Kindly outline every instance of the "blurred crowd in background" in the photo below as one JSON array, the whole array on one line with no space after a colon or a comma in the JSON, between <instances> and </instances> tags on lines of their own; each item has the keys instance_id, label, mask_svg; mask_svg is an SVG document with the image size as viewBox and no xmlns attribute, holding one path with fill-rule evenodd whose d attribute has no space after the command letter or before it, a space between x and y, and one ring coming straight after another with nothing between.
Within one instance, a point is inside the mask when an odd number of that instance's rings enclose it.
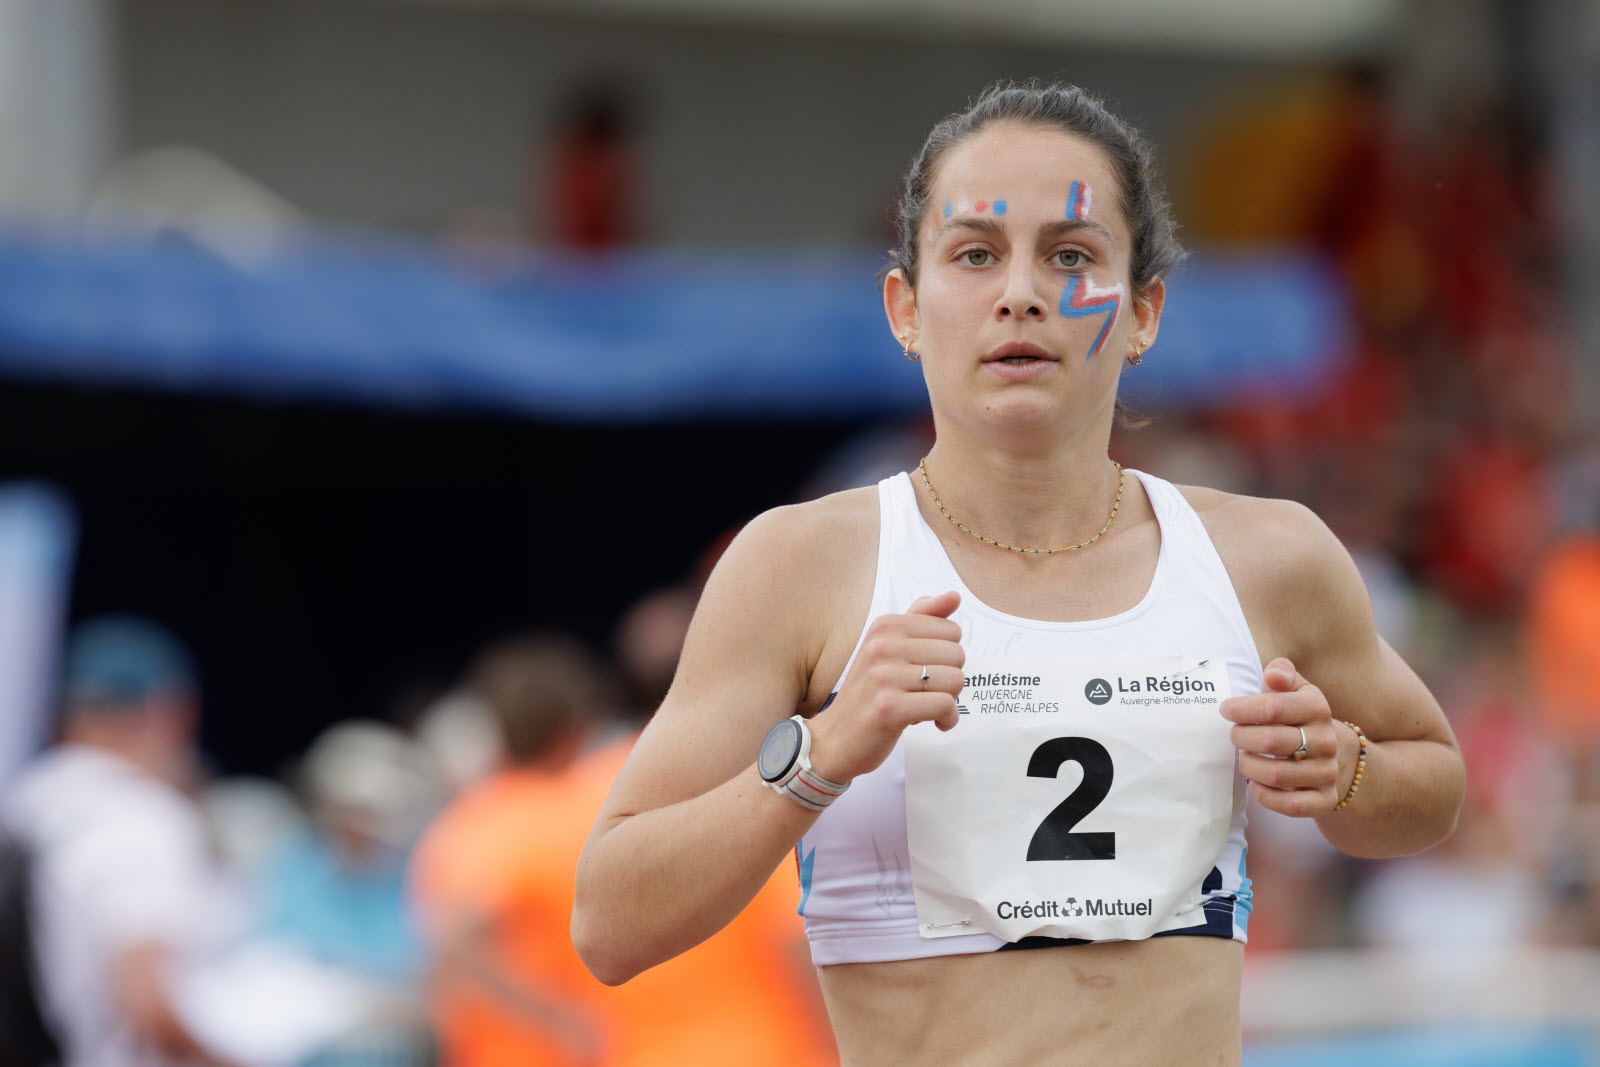
<instances>
[{"instance_id":1,"label":"blurred crowd in background","mask_svg":"<svg viewBox=\"0 0 1600 1067\"><path fill-rule=\"evenodd\" d=\"M479 653L454 689L406 724L358 718L330 725L284 780L207 775L195 742L202 699L191 654L172 632L145 617L108 615L81 624L66 646L58 743L13 782L5 809L6 829L25 844L40 891L30 926L42 967L38 1007L77 1062L136 1063L152 1047L173 1061L339 1065L530 1064L822 1063L831 1057L830 1039L795 910L799 895L792 868L784 868L731 926L692 953L615 990L590 978L567 939L577 858L602 799L651 708L664 696L696 600L692 586L645 596L620 622L615 657L601 657L570 636L547 631L510 635Z\"/></svg>"},{"instance_id":2,"label":"blurred crowd in background","mask_svg":"<svg viewBox=\"0 0 1600 1067\"><path fill-rule=\"evenodd\" d=\"M1246 969L1276 976L1282 961L1353 950L1400 950L1436 962L1400 995L1470 988L1537 952L1585 950L1580 982L1597 981L1600 944L1600 443L1591 352L1571 297L1570 220L1551 180L1564 161L1506 82L1413 84L1408 66L1357 63L1273 75L1190 109L1162 153L1184 240L1203 258L1268 246L1306 250L1330 266L1346 299L1347 341L1314 396L1251 391L1197 411L1160 404L1114 436L1114 457L1175 482L1305 502L1343 539L1366 579L1381 633L1422 676L1448 713L1468 762L1468 801L1456 836L1420 858L1369 863L1337 854L1310 824L1252 811L1248 873L1255 889ZM566 936L576 856L622 757L666 691L704 577L734 529L726 529L666 587L634 590L604 637L552 628L533 613L463 661L448 691L332 721L281 777L216 774L197 747L207 703L192 635L147 617L148 604L80 623L61 647L56 745L7 782L0 822L27 843L41 885L32 924L44 975L41 1013L106 1067L125 1063L130 1031L170 1054L244 1066L828 1063L833 1049L798 921L796 872L785 865L741 918L705 946L616 990L598 985L580 965ZM520 208L492 211L468 204L441 221L433 236L492 279L498 256L527 244L612 251L647 239L641 124L627 84L585 81L525 163L538 177ZM826 457L805 483L805 496L864 484L915 465L932 440L926 421L885 416ZM150 207L165 175L197 173L193 157L119 171L120 197ZM1316 1030L1340 1011L1322 998L1287 1023L1253 1014L1247 990L1247 1038ZM257 217L271 200L226 179ZM1140 378L1130 370L1124 398L1141 410ZM1597 1005L1600 986L1575 991Z\"/></svg>"}]
</instances>

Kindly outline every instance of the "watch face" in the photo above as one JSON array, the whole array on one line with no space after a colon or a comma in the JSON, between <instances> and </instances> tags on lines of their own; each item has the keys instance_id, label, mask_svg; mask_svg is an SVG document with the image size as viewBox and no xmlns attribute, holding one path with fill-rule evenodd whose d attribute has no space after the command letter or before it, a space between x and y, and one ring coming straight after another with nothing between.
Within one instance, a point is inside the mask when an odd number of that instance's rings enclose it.
<instances>
[{"instance_id":1,"label":"watch face","mask_svg":"<svg viewBox=\"0 0 1600 1067\"><path fill-rule=\"evenodd\" d=\"M763 779L769 782L776 782L786 774L798 756L801 745L801 727L790 718L772 727L762 744L758 758L758 769Z\"/></svg>"}]
</instances>

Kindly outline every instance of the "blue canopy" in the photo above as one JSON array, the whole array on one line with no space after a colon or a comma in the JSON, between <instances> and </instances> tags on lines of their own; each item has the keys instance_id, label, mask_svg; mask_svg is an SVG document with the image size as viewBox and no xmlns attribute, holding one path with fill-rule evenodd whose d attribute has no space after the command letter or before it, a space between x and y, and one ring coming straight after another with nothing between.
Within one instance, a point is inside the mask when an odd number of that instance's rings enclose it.
<instances>
[{"instance_id":1,"label":"blue canopy","mask_svg":"<svg viewBox=\"0 0 1600 1067\"><path fill-rule=\"evenodd\" d=\"M918 411L927 403L920 370L901 358L885 323L873 281L882 257L862 250L708 249L633 250L601 258L545 250L487 263L424 244L367 237L303 240L246 269L186 240L84 243L36 235L0 235L0 376L435 409L497 410L545 418L634 421L696 418L851 417ZM1142 366L1125 374L1123 389L1145 409L1194 409L1267 389L1277 396L1316 388L1347 347L1344 297L1331 271L1309 256L1286 254L1249 258L1200 255L1171 283L1160 339Z\"/></svg>"}]
</instances>

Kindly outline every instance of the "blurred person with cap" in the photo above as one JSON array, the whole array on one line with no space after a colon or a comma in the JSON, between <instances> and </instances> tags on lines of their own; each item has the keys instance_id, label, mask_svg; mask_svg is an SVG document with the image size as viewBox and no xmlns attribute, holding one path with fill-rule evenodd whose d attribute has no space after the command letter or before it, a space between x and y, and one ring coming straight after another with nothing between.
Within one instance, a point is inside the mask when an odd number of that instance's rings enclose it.
<instances>
[{"instance_id":1,"label":"blurred person with cap","mask_svg":"<svg viewBox=\"0 0 1600 1067\"><path fill-rule=\"evenodd\" d=\"M422 951L405 899L405 873L410 851L439 795L440 783L419 745L398 729L383 722L354 720L332 725L317 738L302 761L299 777L311 823L268 863L263 874L263 932L321 961L398 994L412 991L420 972Z\"/></svg>"},{"instance_id":2,"label":"blurred person with cap","mask_svg":"<svg viewBox=\"0 0 1600 1067\"><path fill-rule=\"evenodd\" d=\"M168 1064L214 1062L179 1013L177 987L218 940L230 918L200 812L182 790L192 768L199 698L195 665L182 643L166 629L144 617L112 616L85 622L72 633L66 648L58 744L24 769L0 806L0 818L31 853L35 907L33 918L44 1013L58 1032L64 1067L161 1067Z\"/></svg>"}]
</instances>

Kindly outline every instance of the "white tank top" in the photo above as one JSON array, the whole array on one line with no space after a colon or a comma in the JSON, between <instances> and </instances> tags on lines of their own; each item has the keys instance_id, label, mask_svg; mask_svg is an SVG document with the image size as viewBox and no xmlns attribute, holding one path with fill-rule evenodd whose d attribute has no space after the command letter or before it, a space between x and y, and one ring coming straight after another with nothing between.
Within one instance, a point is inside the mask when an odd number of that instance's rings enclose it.
<instances>
[{"instance_id":1,"label":"white tank top","mask_svg":"<svg viewBox=\"0 0 1600 1067\"><path fill-rule=\"evenodd\" d=\"M981 602L965 587L938 538L921 515L911 477L903 472L879 482L880 528L877 572L868 621L885 614L903 613L918 597L955 589L963 599L952 617L961 627L968 662L1018 655L1026 657L1124 655L1131 651L1222 660L1231 696L1261 692L1262 672L1257 651L1231 580L1197 514L1170 482L1132 470L1145 487L1161 532L1159 555L1150 587L1137 605L1117 615L1099 620L1058 622L1025 619L1000 612ZM877 770L855 779L849 791L824 812L795 848L802 891L800 908L815 965L886 961L1085 942L1041 936L1008 942L986 932L925 938L919 931L907 835L904 744L900 744ZM1215 936L1244 941L1251 904L1250 882L1245 874L1245 781L1234 773L1233 814L1222 849L1200 887L1204 922L1164 933Z\"/></svg>"}]
</instances>

